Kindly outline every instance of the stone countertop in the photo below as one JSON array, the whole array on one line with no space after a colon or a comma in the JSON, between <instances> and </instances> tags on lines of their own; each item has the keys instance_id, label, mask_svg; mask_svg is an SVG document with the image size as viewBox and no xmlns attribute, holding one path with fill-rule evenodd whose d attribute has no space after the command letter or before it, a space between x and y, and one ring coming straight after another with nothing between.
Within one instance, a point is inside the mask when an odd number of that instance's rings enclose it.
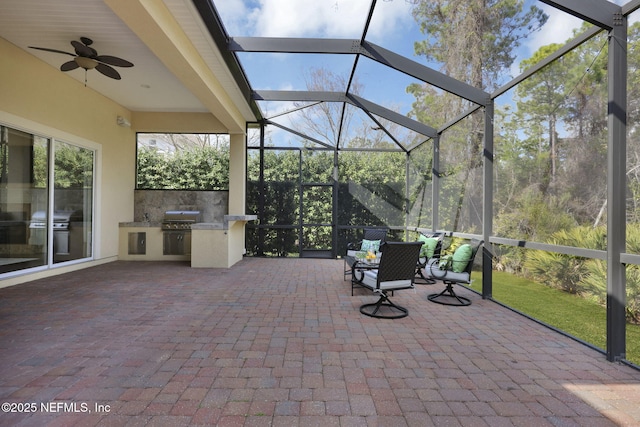
<instances>
[{"instance_id":1,"label":"stone countertop","mask_svg":"<svg viewBox=\"0 0 640 427\"><path fill-rule=\"evenodd\" d=\"M119 223L119 227L131 227L129 228L138 227L157 228L161 227L161 223L159 222L139 221L141 222L121 222Z\"/></svg>"},{"instance_id":2,"label":"stone countertop","mask_svg":"<svg viewBox=\"0 0 640 427\"><path fill-rule=\"evenodd\" d=\"M229 222L240 221L246 222L258 219L257 218L257 215L224 215L224 222L220 223L196 223L192 225L191 230L229 230Z\"/></svg>"},{"instance_id":3,"label":"stone countertop","mask_svg":"<svg viewBox=\"0 0 640 427\"><path fill-rule=\"evenodd\" d=\"M257 215L224 215L224 222L206 222L194 223L191 227L192 230L210 230L229 229L229 222L242 221L246 222L250 221L257 220ZM161 227L161 223L157 222L120 222L118 226L123 228L146 227L151 228L156 227Z\"/></svg>"},{"instance_id":4,"label":"stone countertop","mask_svg":"<svg viewBox=\"0 0 640 427\"><path fill-rule=\"evenodd\" d=\"M201 223L196 223L191 226L191 230L193 231L200 230L217 230L228 229L226 228L224 223L209 223L199 222Z\"/></svg>"},{"instance_id":5,"label":"stone countertop","mask_svg":"<svg viewBox=\"0 0 640 427\"><path fill-rule=\"evenodd\" d=\"M224 217L224 221L226 222L237 221L250 221L257 220L257 215L225 215Z\"/></svg>"}]
</instances>

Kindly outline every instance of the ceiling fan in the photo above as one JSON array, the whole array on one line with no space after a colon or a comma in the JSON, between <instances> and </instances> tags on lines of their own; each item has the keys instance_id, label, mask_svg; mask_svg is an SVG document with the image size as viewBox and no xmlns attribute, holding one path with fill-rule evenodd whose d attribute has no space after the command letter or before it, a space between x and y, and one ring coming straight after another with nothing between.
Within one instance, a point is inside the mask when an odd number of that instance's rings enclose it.
<instances>
[{"instance_id":1,"label":"ceiling fan","mask_svg":"<svg viewBox=\"0 0 640 427\"><path fill-rule=\"evenodd\" d=\"M86 70L95 69L104 75L113 79L120 80L122 76L111 66L126 67L133 67L134 64L126 60L114 56L106 55L99 55L94 48L90 47L93 43L92 39L85 37L80 37L80 42L73 40L70 42L75 51L75 54L68 52L55 49L41 47L29 46L29 48L68 55L73 56L73 60L66 62L61 65L60 70L65 72L80 68L85 69L85 87L86 85Z\"/></svg>"}]
</instances>

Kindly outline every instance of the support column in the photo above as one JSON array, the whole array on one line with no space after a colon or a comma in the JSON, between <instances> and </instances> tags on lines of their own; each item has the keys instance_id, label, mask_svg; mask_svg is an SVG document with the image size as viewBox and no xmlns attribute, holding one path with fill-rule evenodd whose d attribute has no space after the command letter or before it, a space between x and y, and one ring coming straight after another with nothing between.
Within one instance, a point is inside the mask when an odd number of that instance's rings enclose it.
<instances>
[{"instance_id":1,"label":"support column","mask_svg":"<svg viewBox=\"0 0 640 427\"><path fill-rule=\"evenodd\" d=\"M439 159L440 148L439 150L440 135L439 135L433 139L433 147L432 188L432 222L431 226L433 230L439 230L439 208L440 186L440 163Z\"/></svg>"},{"instance_id":2,"label":"support column","mask_svg":"<svg viewBox=\"0 0 640 427\"><path fill-rule=\"evenodd\" d=\"M492 264L493 258L492 247L489 241L492 234L493 214L493 189L494 157L494 101L490 100L485 107L484 130L483 169L483 229L482 231L484 243L482 251L482 295L484 299L492 298Z\"/></svg>"},{"instance_id":3,"label":"support column","mask_svg":"<svg viewBox=\"0 0 640 427\"><path fill-rule=\"evenodd\" d=\"M245 252L245 229L246 221L241 218L245 215L246 201L246 166L247 162L246 139L245 134L230 134L230 141L229 182L229 194L228 249L228 265L230 266L241 260Z\"/></svg>"},{"instance_id":4,"label":"support column","mask_svg":"<svg viewBox=\"0 0 640 427\"><path fill-rule=\"evenodd\" d=\"M626 358L626 345L625 338L626 274L625 267L621 262L621 253L625 252L626 242L626 165L627 67L627 18L620 13L614 16L614 25L609 34L608 65L608 150L607 173L607 359L612 362Z\"/></svg>"},{"instance_id":5,"label":"support column","mask_svg":"<svg viewBox=\"0 0 640 427\"><path fill-rule=\"evenodd\" d=\"M244 134L230 134L228 215L224 215L223 223L200 223L192 225L192 243L191 266L195 268L229 268L242 259L245 252L245 223L256 219L256 215L245 215L246 183L246 157L245 138Z\"/></svg>"},{"instance_id":6,"label":"support column","mask_svg":"<svg viewBox=\"0 0 640 427\"><path fill-rule=\"evenodd\" d=\"M228 213L231 215L242 215L245 213L246 199L246 165L247 163L245 141L246 138L244 134L231 134L230 139L229 181L229 209Z\"/></svg>"}]
</instances>

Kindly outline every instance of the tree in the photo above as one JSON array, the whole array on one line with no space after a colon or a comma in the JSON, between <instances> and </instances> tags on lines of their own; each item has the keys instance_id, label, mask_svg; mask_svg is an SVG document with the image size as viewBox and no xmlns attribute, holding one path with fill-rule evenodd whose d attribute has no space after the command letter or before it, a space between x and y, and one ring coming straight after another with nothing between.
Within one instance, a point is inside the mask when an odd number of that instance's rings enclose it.
<instances>
[{"instance_id":1,"label":"tree","mask_svg":"<svg viewBox=\"0 0 640 427\"><path fill-rule=\"evenodd\" d=\"M413 14L426 38L413 44L416 54L425 57L426 61L441 63L441 70L447 75L481 89L490 90L497 86L500 78L511 66L515 58L515 51L522 39L540 28L546 21L547 17L541 10L534 6L525 11L525 0L421 0L414 9ZM451 226L456 230L461 227L463 204L467 194L475 194L468 190L473 170L479 168L482 157L483 119L481 115L475 115L463 123L457 125L455 130L449 133L446 140L447 148L441 141L441 149L448 149L451 154L447 163L454 167L450 170L439 171L445 175L461 174L459 178L445 180L442 192L452 194L455 211ZM445 93L426 84L412 84L406 90L416 98L410 114L420 121L436 127L455 117L470 106L470 102L451 94Z\"/></svg>"},{"instance_id":2,"label":"tree","mask_svg":"<svg viewBox=\"0 0 640 427\"><path fill-rule=\"evenodd\" d=\"M81 189L93 186L93 170L94 156L93 151L68 144L59 142L56 146L55 153L55 174L54 172L55 181L54 185L56 189Z\"/></svg>"},{"instance_id":3,"label":"tree","mask_svg":"<svg viewBox=\"0 0 640 427\"><path fill-rule=\"evenodd\" d=\"M333 146L338 147L341 129L348 129L353 117L353 110L347 109L340 103L324 102L312 107L299 103L294 103L296 107L301 108L300 113L301 120L296 125L297 129L310 136L324 141ZM347 88L348 78L342 75L336 74L326 68L312 68L305 76L306 90L315 91L345 92ZM362 88L355 78L348 92L358 95Z\"/></svg>"},{"instance_id":4,"label":"tree","mask_svg":"<svg viewBox=\"0 0 640 427\"><path fill-rule=\"evenodd\" d=\"M536 186L544 198L562 200L564 211L571 212L577 223L598 225L601 221L606 199L605 170L602 166L606 163L606 108L607 99L606 78L606 36L602 35L592 38L548 65L518 85L515 91L518 110L511 120L520 131L519 153L510 167L522 169L523 159L535 159L536 170L527 170L529 178L524 178L524 170L517 172L522 176L523 186ZM530 59L521 62L522 69L532 66L559 48L560 43L541 47ZM587 30L586 24L574 34Z\"/></svg>"},{"instance_id":5,"label":"tree","mask_svg":"<svg viewBox=\"0 0 640 427\"><path fill-rule=\"evenodd\" d=\"M525 0L421 0L413 10L414 19L419 23L422 33L426 36L425 40L415 42L414 49L417 55L424 56L427 61L440 63L442 71L447 75L481 89L493 90L499 82L500 77L508 71L515 58L515 51L523 39L543 26L547 19L543 11L534 6L525 12ZM432 96L424 97L420 85L412 85L409 89L416 97L418 103L414 105L414 111L417 115L426 106L423 102ZM461 109L457 108L451 114L458 114ZM458 101L457 106L462 107L462 101ZM435 109L429 112L435 113L439 110Z\"/></svg>"},{"instance_id":6,"label":"tree","mask_svg":"<svg viewBox=\"0 0 640 427\"><path fill-rule=\"evenodd\" d=\"M628 35L628 92L627 96L628 100L628 118L627 122L629 127L627 134L627 165L628 187L630 193L627 214L628 222L633 222L640 223L640 120L640 23L636 22L629 28Z\"/></svg>"},{"instance_id":7,"label":"tree","mask_svg":"<svg viewBox=\"0 0 640 427\"><path fill-rule=\"evenodd\" d=\"M551 184L553 184L557 175L558 137L557 127L558 117L565 114L568 89L571 85L567 80L569 73L568 54L542 69L517 86L516 95L518 109L525 121L540 124L546 122L548 126L546 144L537 134L533 136L538 139L537 154L538 159L543 156L548 159L547 167L542 170L540 185L542 194L546 194ZM520 67L523 70L537 63L557 50L562 45L556 44L541 47L532 57L521 62Z\"/></svg>"}]
</instances>

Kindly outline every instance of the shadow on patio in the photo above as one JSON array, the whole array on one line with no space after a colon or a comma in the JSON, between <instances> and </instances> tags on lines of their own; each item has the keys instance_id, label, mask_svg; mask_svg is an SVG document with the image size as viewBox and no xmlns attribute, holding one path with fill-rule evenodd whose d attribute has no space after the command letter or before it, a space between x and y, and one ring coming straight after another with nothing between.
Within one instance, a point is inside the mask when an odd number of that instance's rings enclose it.
<instances>
[{"instance_id":1,"label":"shadow on patio","mask_svg":"<svg viewBox=\"0 0 640 427\"><path fill-rule=\"evenodd\" d=\"M360 314L358 307L377 298L362 289L352 297L350 283L342 280L343 260L246 258L229 270L191 269L187 263L118 262L0 290L0 393L2 402L14 402L8 409L22 412L0 413L0 425L26 426L53 425L111 425L328 426L426 426L430 425L519 426L597 426L640 425L640 372L629 367L607 362L603 355L463 289L474 302L470 307L458 308L429 303L426 298L433 285L397 292L394 300L409 308L410 316L399 320L373 319Z\"/></svg>"}]
</instances>

